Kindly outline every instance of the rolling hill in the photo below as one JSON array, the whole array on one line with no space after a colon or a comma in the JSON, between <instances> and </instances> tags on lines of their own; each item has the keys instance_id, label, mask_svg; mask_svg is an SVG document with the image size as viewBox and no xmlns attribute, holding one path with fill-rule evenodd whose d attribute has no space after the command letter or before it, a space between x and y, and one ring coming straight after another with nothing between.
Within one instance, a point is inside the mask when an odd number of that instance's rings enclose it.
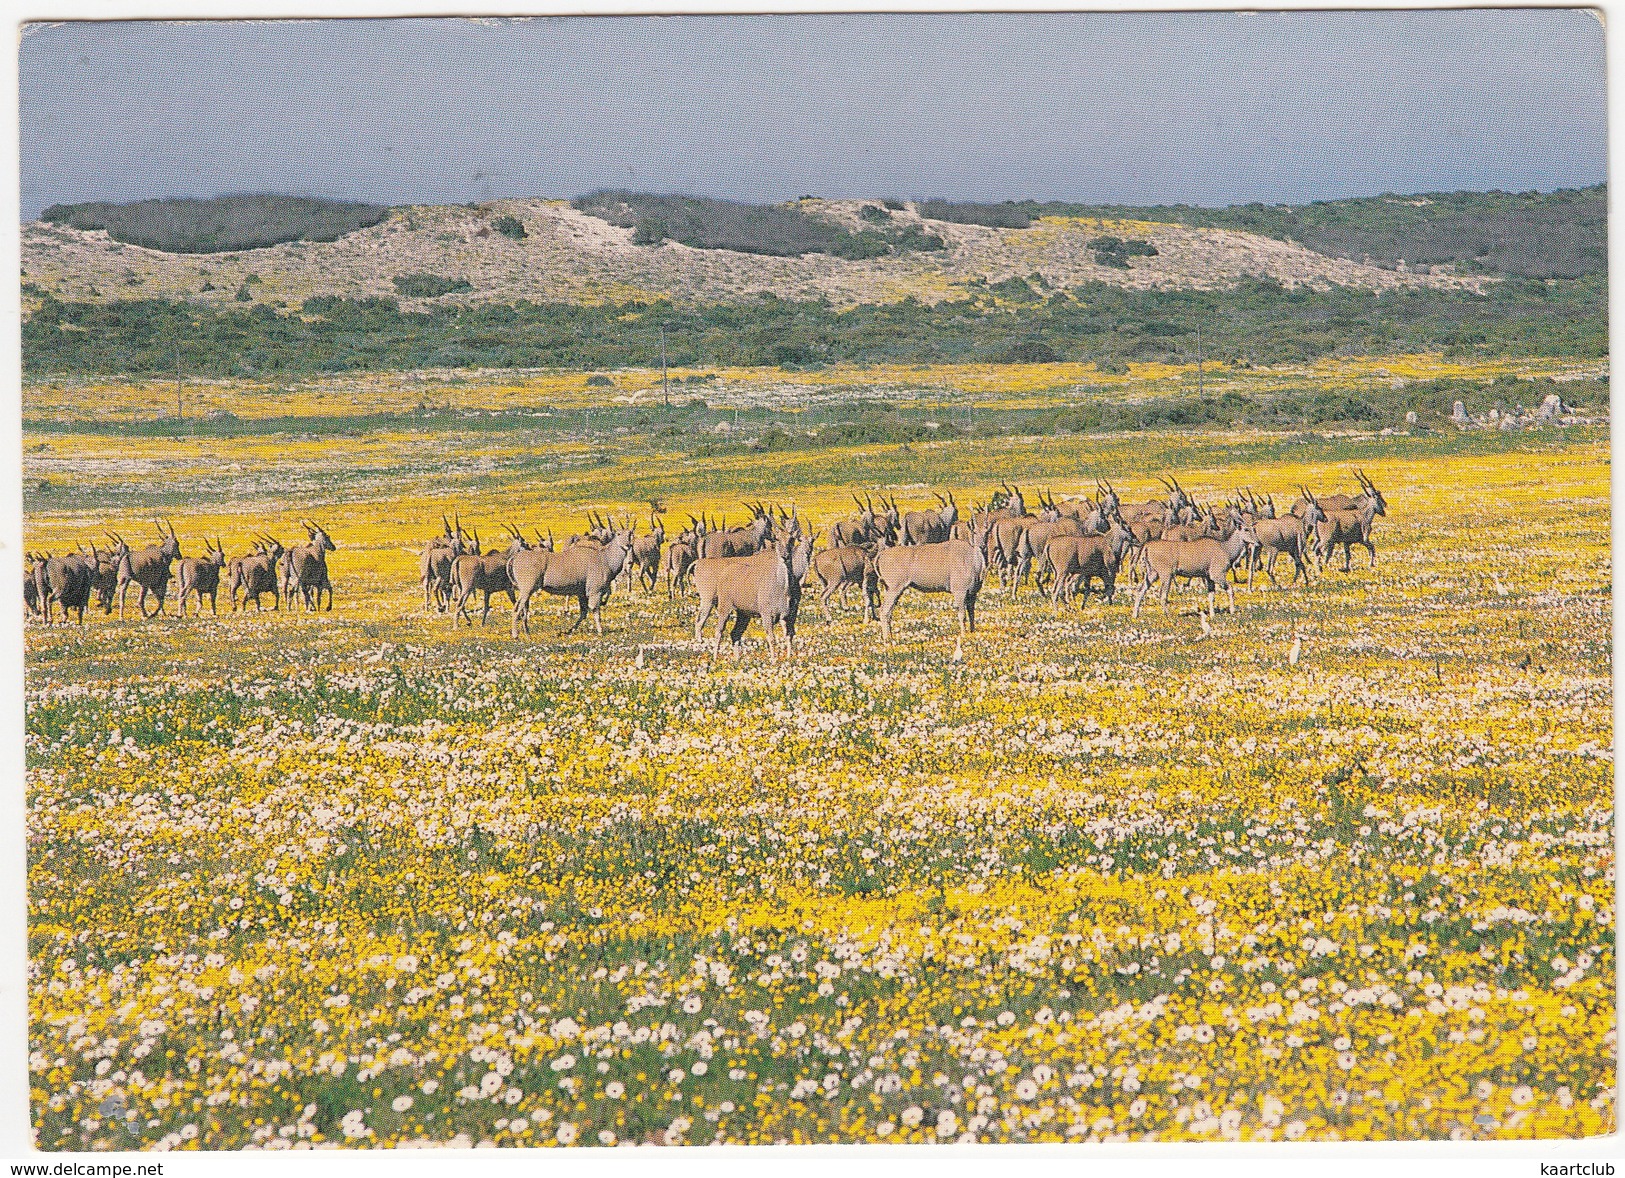
<instances>
[{"instance_id":1,"label":"rolling hill","mask_svg":"<svg viewBox=\"0 0 1625 1178\"><path fill-rule=\"evenodd\" d=\"M290 240L262 248L205 253L171 252L117 239L105 228L79 228L71 216L25 225L21 236L24 293L68 300L181 299L222 306L251 302L294 308L313 296L397 298L405 310L440 303L572 302L585 304L666 298L682 306L734 302L770 295L786 300L824 300L837 307L914 300L932 305L1012 278L1033 279L1038 287L1065 290L1096 282L1131 289L1213 290L1248 280L1271 280L1286 287L1482 291L1495 276L1337 258L1285 240L1239 229L1094 215L1039 215L1020 229L920 217L913 202L886 211L889 233L936 240L939 246L854 258L819 251L780 256L734 248L698 248L670 238L644 243L651 235L633 223L617 224L562 201L511 198L473 206L416 206L391 210L382 220L327 241ZM787 207L807 221L857 240L875 202L806 199ZM1153 252L1116 260L1091 246L1105 236L1148 243ZM499 230L518 222L522 236Z\"/></svg>"}]
</instances>

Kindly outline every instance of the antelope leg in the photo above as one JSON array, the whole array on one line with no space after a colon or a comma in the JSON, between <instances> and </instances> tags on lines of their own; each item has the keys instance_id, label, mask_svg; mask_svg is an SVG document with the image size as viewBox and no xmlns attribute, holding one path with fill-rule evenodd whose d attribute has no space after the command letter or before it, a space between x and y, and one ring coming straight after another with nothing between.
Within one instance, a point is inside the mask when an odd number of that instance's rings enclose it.
<instances>
[{"instance_id":1,"label":"antelope leg","mask_svg":"<svg viewBox=\"0 0 1625 1178\"><path fill-rule=\"evenodd\" d=\"M891 627L891 617L900 596L906 586L893 590L889 589L882 603L880 614L880 620L883 641L890 645L892 640Z\"/></svg>"},{"instance_id":2,"label":"antelope leg","mask_svg":"<svg viewBox=\"0 0 1625 1178\"><path fill-rule=\"evenodd\" d=\"M578 614L573 624L564 631L564 635L572 634L586 619L588 610L586 597L583 593L577 596Z\"/></svg>"},{"instance_id":3,"label":"antelope leg","mask_svg":"<svg viewBox=\"0 0 1625 1178\"><path fill-rule=\"evenodd\" d=\"M723 634L731 615L731 611L724 611L719 607L716 628L710 661L710 665L714 666L722 644Z\"/></svg>"}]
</instances>

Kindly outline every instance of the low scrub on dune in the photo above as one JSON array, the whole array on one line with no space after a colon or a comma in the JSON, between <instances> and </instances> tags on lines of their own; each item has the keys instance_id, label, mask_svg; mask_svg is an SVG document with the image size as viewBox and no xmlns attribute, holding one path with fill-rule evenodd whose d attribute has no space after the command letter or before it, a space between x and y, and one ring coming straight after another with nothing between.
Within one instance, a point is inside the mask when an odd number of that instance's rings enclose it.
<instances>
[{"instance_id":1,"label":"low scrub on dune","mask_svg":"<svg viewBox=\"0 0 1625 1178\"><path fill-rule=\"evenodd\" d=\"M105 230L116 241L173 253L212 253L261 248L292 241L331 241L360 228L378 224L388 216L388 207L354 202L272 195L234 195L207 199L162 199L123 204L96 203L52 205L43 211L41 220L82 230Z\"/></svg>"}]
</instances>

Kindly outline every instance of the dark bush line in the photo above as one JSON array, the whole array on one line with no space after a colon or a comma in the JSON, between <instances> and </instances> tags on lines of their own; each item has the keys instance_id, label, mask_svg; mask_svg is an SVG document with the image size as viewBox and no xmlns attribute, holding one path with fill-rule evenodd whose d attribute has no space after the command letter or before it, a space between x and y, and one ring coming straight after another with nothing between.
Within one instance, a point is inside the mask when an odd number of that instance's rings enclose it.
<instances>
[{"instance_id":1,"label":"dark bush line","mask_svg":"<svg viewBox=\"0 0 1625 1178\"><path fill-rule=\"evenodd\" d=\"M395 277L392 281L398 293L404 297L419 299L433 299L449 293L459 293L473 290L472 284L463 278L452 279L428 273L415 273Z\"/></svg>"},{"instance_id":2,"label":"dark bush line","mask_svg":"<svg viewBox=\"0 0 1625 1178\"><path fill-rule=\"evenodd\" d=\"M940 199L916 201L916 210L921 217L953 223L972 224L996 228L1024 229L1029 227L1036 216L1029 202L981 203L971 202L956 202Z\"/></svg>"},{"instance_id":3,"label":"dark bush line","mask_svg":"<svg viewBox=\"0 0 1625 1178\"><path fill-rule=\"evenodd\" d=\"M332 241L357 229L379 223L390 213L388 207L351 202L270 195L236 195L207 199L162 199L121 205L106 203L60 204L46 208L41 220L84 230L105 230L116 241L174 253L211 253L260 248L292 241Z\"/></svg>"},{"instance_id":4,"label":"dark bush line","mask_svg":"<svg viewBox=\"0 0 1625 1178\"><path fill-rule=\"evenodd\" d=\"M572 201L578 210L620 226L634 229L633 244L654 245L670 240L695 248L722 249L773 256L799 256L806 253L822 253L850 260L863 260L902 252L941 249L944 241L915 227L851 230L832 220L814 216L793 205L758 205L706 198L635 193L621 190L602 190ZM878 208L880 218L870 215L865 221L889 225L890 218Z\"/></svg>"},{"instance_id":5,"label":"dark bush line","mask_svg":"<svg viewBox=\"0 0 1625 1178\"><path fill-rule=\"evenodd\" d=\"M186 372L221 377L367 370L555 367L599 371L657 363L663 326L669 364L681 367L910 363L1094 361L1107 369L1138 360L1193 361L1195 330L1201 324L1208 359L1245 365L1302 362L1326 356L1440 351L1459 356L1512 355L1603 356L1608 348L1606 279L1590 278L1555 284L1533 281L1499 283L1486 295L1433 291L1375 293L1347 288L1313 291L1256 281L1216 291L1133 290L1098 283L1059 293L1017 278L932 307L911 300L839 310L826 303L772 298L696 307L634 301L593 306L566 304L432 304L421 311L404 311L394 299L311 297L297 313L281 313L260 302L220 309L167 299L92 303L43 298L22 327L25 372L141 375L174 371L177 346Z\"/></svg>"}]
</instances>

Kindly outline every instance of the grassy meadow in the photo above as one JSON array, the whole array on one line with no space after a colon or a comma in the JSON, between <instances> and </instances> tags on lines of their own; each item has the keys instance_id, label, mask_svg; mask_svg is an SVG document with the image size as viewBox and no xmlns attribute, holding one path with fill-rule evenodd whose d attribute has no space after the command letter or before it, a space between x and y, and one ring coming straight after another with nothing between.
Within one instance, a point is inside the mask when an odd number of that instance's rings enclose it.
<instances>
[{"instance_id":1,"label":"grassy meadow","mask_svg":"<svg viewBox=\"0 0 1625 1178\"><path fill-rule=\"evenodd\" d=\"M113 527L139 546L167 516L189 556L218 534L234 556L263 528L290 542L310 515L332 532L333 613L244 613L89 623L26 632L31 1078L36 1143L43 1149L959 1141L1518 1139L1609 1134L1616 1126L1609 450L1606 428L1407 433L1204 431L995 437L775 451L696 452L635 424L568 431L550 420L354 426L358 415L413 406L420 391L372 377L296 396L302 428L128 437L117 416L150 415L165 389L27 388L25 450L27 548L61 550ZM618 589L605 611L606 635L561 635L574 604L547 598L526 639L510 640L506 598L483 630L423 612L417 554L448 510L495 543L503 523L579 532L587 509L645 514L661 498L672 533L702 509L742 518L741 498L793 503L820 528L849 513L851 490L885 491L914 508L950 487L965 506L1003 480L1076 495L1108 476L1129 502L1159 493L1158 472L1215 501L1246 485L1289 504L1300 484L1352 492L1356 464L1385 492L1376 567L1332 565L1308 587L1244 590L1204 635L1193 594L1129 619L1130 593L1079 610L989 584L959 661L948 600L905 594L889 650L849 601L829 621L805 598L793 666L771 665L754 622L742 654L706 669L687 603ZM987 400L1064 387L1011 373L932 375ZM291 412L257 391L215 385L206 404L240 420ZM442 388L460 411L538 397L497 379ZM626 386L587 389L579 372L546 395L614 405Z\"/></svg>"}]
</instances>

